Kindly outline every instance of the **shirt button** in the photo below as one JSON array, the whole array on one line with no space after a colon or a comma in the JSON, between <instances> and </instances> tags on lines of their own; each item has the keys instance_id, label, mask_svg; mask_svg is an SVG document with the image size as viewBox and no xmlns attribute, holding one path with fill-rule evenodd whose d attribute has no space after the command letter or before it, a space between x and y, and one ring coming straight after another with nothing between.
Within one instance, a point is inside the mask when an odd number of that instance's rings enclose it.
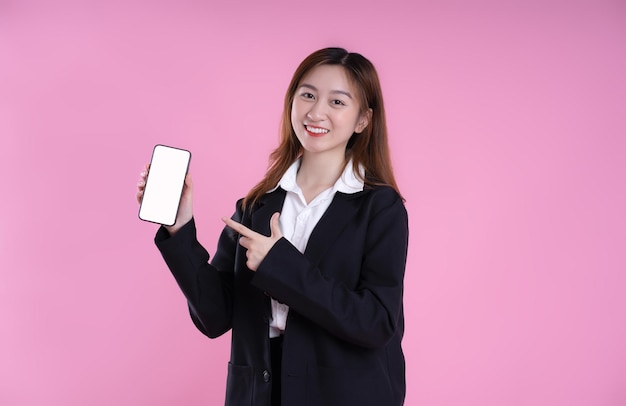
<instances>
[{"instance_id":1,"label":"shirt button","mask_svg":"<svg viewBox=\"0 0 626 406\"><path fill-rule=\"evenodd\" d=\"M271 377L269 371L265 370L263 372L263 378L264 382L269 382Z\"/></svg>"}]
</instances>

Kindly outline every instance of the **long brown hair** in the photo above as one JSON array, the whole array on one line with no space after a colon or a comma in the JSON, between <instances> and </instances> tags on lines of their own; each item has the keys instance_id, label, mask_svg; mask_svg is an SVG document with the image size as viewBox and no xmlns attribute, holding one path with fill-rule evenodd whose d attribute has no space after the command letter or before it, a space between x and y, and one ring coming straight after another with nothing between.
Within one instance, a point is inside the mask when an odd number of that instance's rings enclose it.
<instances>
[{"instance_id":1,"label":"long brown hair","mask_svg":"<svg viewBox=\"0 0 626 406\"><path fill-rule=\"evenodd\" d=\"M263 179L248 193L243 202L244 209L253 205L266 193L275 187L290 166L302 154L303 149L293 129L291 121L292 101L303 77L314 68L321 65L341 65L359 92L360 109L361 114L371 109L372 113L367 127L360 133L354 133L347 144L346 159L352 159L354 172L359 175L358 167L362 166L365 170L365 186L384 185L390 186L400 194L393 173L390 156L386 123L382 92L377 72L371 62L358 53L351 53L341 48L326 48L317 51L305 58L296 70L286 92L280 128L280 144L270 155L268 170Z\"/></svg>"}]
</instances>

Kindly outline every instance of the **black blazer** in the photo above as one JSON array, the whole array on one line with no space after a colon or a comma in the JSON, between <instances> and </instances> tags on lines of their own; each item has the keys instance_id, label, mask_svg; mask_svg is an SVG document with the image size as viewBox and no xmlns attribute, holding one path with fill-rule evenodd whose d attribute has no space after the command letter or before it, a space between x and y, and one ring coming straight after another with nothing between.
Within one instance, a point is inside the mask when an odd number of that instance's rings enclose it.
<instances>
[{"instance_id":1,"label":"black blazer","mask_svg":"<svg viewBox=\"0 0 626 406\"><path fill-rule=\"evenodd\" d=\"M245 249L238 244L238 236L228 227L222 231L214 257L209 265L209 253L198 243L193 219L172 237L162 227L154 240L187 299L192 319L198 329L212 339L232 329L231 357L228 367L226 406L270 405L271 382L275 379L282 379L282 401L284 406L321 405L402 405L405 397L405 363L401 345L404 329L403 304L403 286L408 240L407 214L402 200L391 187L375 187L353 194L336 193L333 201L311 234L305 253L301 253L283 237L276 243L254 273L246 267ZM270 235L270 215L282 209L286 191L279 189L265 195L255 207L244 213L239 200L233 218L255 231ZM283 344L282 376L272 376L268 332L271 314L270 295L290 307Z\"/></svg>"}]
</instances>

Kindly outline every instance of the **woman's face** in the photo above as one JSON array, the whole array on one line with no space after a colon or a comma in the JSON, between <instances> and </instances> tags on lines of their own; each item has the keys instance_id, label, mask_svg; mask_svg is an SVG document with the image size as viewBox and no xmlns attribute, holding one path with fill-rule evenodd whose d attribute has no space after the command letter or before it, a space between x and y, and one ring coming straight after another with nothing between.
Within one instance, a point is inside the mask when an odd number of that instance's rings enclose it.
<instances>
[{"instance_id":1,"label":"woman's face","mask_svg":"<svg viewBox=\"0 0 626 406\"><path fill-rule=\"evenodd\" d=\"M338 65L321 65L314 68L303 77L294 95L291 114L291 122L293 129L306 153L337 153L343 159L348 141L354 132L359 133L368 125L368 114L360 114L360 102L357 91L348 78L344 68Z\"/></svg>"}]
</instances>

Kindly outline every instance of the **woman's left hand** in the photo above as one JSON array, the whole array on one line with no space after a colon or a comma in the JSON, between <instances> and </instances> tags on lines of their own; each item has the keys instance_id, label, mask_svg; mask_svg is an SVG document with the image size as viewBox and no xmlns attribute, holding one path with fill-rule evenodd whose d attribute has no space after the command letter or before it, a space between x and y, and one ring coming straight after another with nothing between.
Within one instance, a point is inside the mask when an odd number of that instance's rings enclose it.
<instances>
[{"instance_id":1,"label":"woman's left hand","mask_svg":"<svg viewBox=\"0 0 626 406\"><path fill-rule=\"evenodd\" d=\"M270 225L271 235L268 237L251 230L245 226L227 217L222 218L225 224L241 235L239 242L241 246L247 249L246 255L247 259L246 265L251 271L256 271L258 267L275 243L283 236L279 226L279 212L273 214L270 220Z\"/></svg>"}]
</instances>

